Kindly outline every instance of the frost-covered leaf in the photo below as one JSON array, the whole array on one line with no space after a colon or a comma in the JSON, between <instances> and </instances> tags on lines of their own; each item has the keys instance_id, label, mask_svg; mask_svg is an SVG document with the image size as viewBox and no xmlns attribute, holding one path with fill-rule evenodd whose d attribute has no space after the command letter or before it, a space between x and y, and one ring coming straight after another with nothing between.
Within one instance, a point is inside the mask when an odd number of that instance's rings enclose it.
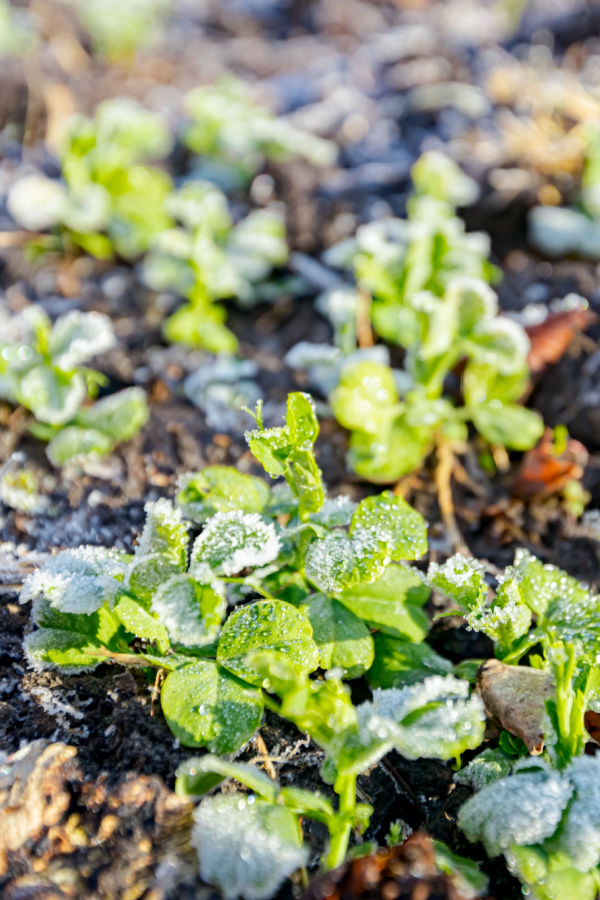
<instances>
[{"instance_id":1,"label":"frost-covered leaf","mask_svg":"<svg viewBox=\"0 0 600 900\"><path fill-rule=\"evenodd\" d=\"M490 856L496 856L513 845L524 846L540 843L554 834L574 789L559 773L548 768L545 763L528 761L516 764L514 774L486 786L463 805L458 815L458 824L471 842L481 840Z\"/></svg>"},{"instance_id":2,"label":"frost-covered leaf","mask_svg":"<svg viewBox=\"0 0 600 900\"><path fill-rule=\"evenodd\" d=\"M129 440L137 434L147 421L149 416L149 410L145 393L140 387L131 387L100 399L91 405L82 409L77 416L77 423L84 428L97 430L110 437L113 445Z\"/></svg>"},{"instance_id":3,"label":"frost-covered leaf","mask_svg":"<svg viewBox=\"0 0 600 900\"><path fill-rule=\"evenodd\" d=\"M10 213L17 222L26 229L33 231L45 230L54 226L61 221L66 205L67 194L64 184L41 175L32 175L21 179L14 184L9 193L7 205Z\"/></svg>"},{"instance_id":4,"label":"frost-covered leaf","mask_svg":"<svg viewBox=\"0 0 600 900\"><path fill-rule=\"evenodd\" d=\"M353 517L350 532L355 535L360 531L370 531L379 538L388 542L389 557L394 561L419 559L427 550L427 526L422 516L401 498L388 491L363 499Z\"/></svg>"},{"instance_id":5,"label":"frost-covered leaf","mask_svg":"<svg viewBox=\"0 0 600 900\"><path fill-rule=\"evenodd\" d=\"M75 673L90 670L107 659L101 654L94 654L95 650L102 649L102 645L87 634L50 628L40 628L27 636L24 641L24 650L27 660L36 669L55 668Z\"/></svg>"},{"instance_id":6,"label":"frost-covered leaf","mask_svg":"<svg viewBox=\"0 0 600 900\"><path fill-rule=\"evenodd\" d=\"M320 590L331 593L343 591L347 587L363 582L371 582L378 578L384 571L389 562L387 543L370 532L362 531L355 537L348 537L345 533L337 531L310 543L305 560L305 575Z\"/></svg>"},{"instance_id":7,"label":"frost-covered leaf","mask_svg":"<svg viewBox=\"0 0 600 900\"><path fill-rule=\"evenodd\" d=\"M234 778L260 797L271 802L275 802L279 791L279 783L254 766L246 763L232 762L211 754L207 754L201 757L193 757L182 762L176 770L176 781L175 790L177 794L199 796L206 793L227 778Z\"/></svg>"},{"instance_id":8,"label":"frost-covered leaf","mask_svg":"<svg viewBox=\"0 0 600 900\"><path fill-rule=\"evenodd\" d=\"M55 608L66 613L93 613L107 602L112 603L123 587L122 580L125 575L128 559L122 553L104 548L91 546L63 551L25 580L20 596L21 603L41 597L46 597Z\"/></svg>"},{"instance_id":9,"label":"frost-covered leaf","mask_svg":"<svg viewBox=\"0 0 600 900\"><path fill-rule=\"evenodd\" d=\"M161 692L161 703L164 715L171 730L184 746L195 747L207 746L213 753L236 753L253 735L260 723L263 707L261 691L239 680L212 660L200 660L190 665L180 667L168 675Z\"/></svg>"},{"instance_id":10,"label":"frost-covered leaf","mask_svg":"<svg viewBox=\"0 0 600 900\"><path fill-rule=\"evenodd\" d=\"M174 559L159 552L134 557L129 568L128 589L145 608L149 610L154 596L160 587L172 577L182 573L182 565Z\"/></svg>"},{"instance_id":11,"label":"frost-covered leaf","mask_svg":"<svg viewBox=\"0 0 600 900\"><path fill-rule=\"evenodd\" d=\"M240 896L247 900L267 900L275 894L285 878L307 862L307 851L303 848L300 830L295 816L283 806L236 794L222 795L204 800L197 809L191 841L199 856L201 877L205 882L218 886L226 900L234 900Z\"/></svg>"},{"instance_id":12,"label":"frost-covered leaf","mask_svg":"<svg viewBox=\"0 0 600 900\"><path fill-rule=\"evenodd\" d=\"M47 456L52 464L58 467L72 461L76 462L91 456L102 456L110 453L114 446L114 442L111 436L104 432L91 428L86 428L76 425L72 425L61 429L50 441L46 449Z\"/></svg>"},{"instance_id":13,"label":"frost-covered leaf","mask_svg":"<svg viewBox=\"0 0 600 900\"><path fill-rule=\"evenodd\" d=\"M289 393L286 414L286 424L291 444L295 447L303 448L307 445L313 446L319 434L319 423L315 412L314 403L309 394L298 392Z\"/></svg>"},{"instance_id":14,"label":"frost-covered leaf","mask_svg":"<svg viewBox=\"0 0 600 900\"><path fill-rule=\"evenodd\" d=\"M427 601L430 590L413 570L402 566L390 565L378 579L368 584L362 583L346 588L338 594L338 600L373 628L379 628L388 633L412 641L422 641L429 631L429 623L427 616L421 608Z\"/></svg>"},{"instance_id":15,"label":"frost-covered leaf","mask_svg":"<svg viewBox=\"0 0 600 900\"><path fill-rule=\"evenodd\" d=\"M565 772L566 778L571 785L574 792L558 836L558 848L567 853L574 866L582 872L588 871L600 863L600 758L585 756L573 760Z\"/></svg>"},{"instance_id":16,"label":"frost-covered leaf","mask_svg":"<svg viewBox=\"0 0 600 900\"><path fill-rule=\"evenodd\" d=\"M486 634L495 641L503 652L509 649L513 643L526 634L531 626L532 620L531 610L524 603L515 580L505 579L499 586L494 599L489 607L480 609L467 616L467 620L472 627Z\"/></svg>"},{"instance_id":17,"label":"frost-covered leaf","mask_svg":"<svg viewBox=\"0 0 600 900\"><path fill-rule=\"evenodd\" d=\"M493 749L489 748L484 750L455 774L454 779L455 783L472 786L475 791L479 791L486 786L506 777L510 774L512 766L509 758L499 748Z\"/></svg>"},{"instance_id":18,"label":"frost-covered leaf","mask_svg":"<svg viewBox=\"0 0 600 900\"><path fill-rule=\"evenodd\" d=\"M164 497L155 502L150 502L145 505L146 521L136 551L136 556L143 556L158 553L184 570L186 565L186 557L189 540L187 527L183 520L181 511L176 508L173 503Z\"/></svg>"},{"instance_id":19,"label":"frost-covered leaf","mask_svg":"<svg viewBox=\"0 0 600 900\"><path fill-rule=\"evenodd\" d=\"M41 364L30 369L19 381L17 398L19 403L31 410L39 421L54 425L63 425L75 417L87 396L87 386L85 380L81 374L69 375Z\"/></svg>"},{"instance_id":20,"label":"frost-covered leaf","mask_svg":"<svg viewBox=\"0 0 600 900\"><path fill-rule=\"evenodd\" d=\"M330 529L347 526L349 526L358 505L346 495L339 495L338 497L325 499L322 507L317 513L312 513L310 519L311 523L318 524Z\"/></svg>"},{"instance_id":21,"label":"frost-covered leaf","mask_svg":"<svg viewBox=\"0 0 600 900\"><path fill-rule=\"evenodd\" d=\"M61 612L51 605L50 601L43 597L37 597L32 604L32 620L40 628L77 632L82 635L86 635L106 647L115 648L123 636L123 627L119 620L118 616L105 605L95 612L88 614L77 614Z\"/></svg>"},{"instance_id":22,"label":"frost-covered leaf","mask_svg":"<svg viewBox=\"0 0 600 900\"><path fill-rule=\"evenodd\" d=\"M435 563L431 563L428 570L426 581L432 588L446 595L463 611L468 611L482 606L487 599L488 589L485 581L483 567L475 560L457 553L442 565Z\"/></svg>"},{"instance_id":23,"label":"frost-covered leaf","mask_svg":"<svg viewBox=\"0 0 600 900\"><path fill-rule=\"evenodd\" d=\"M530 346L529 339L523 327L519 323L504 316L499 316L491 320L480 322L469 336L468 343L469 356L476 362L485 364L490 366L499 373L506 376L522 371Z\"/></svg>"},{"instance_id":24,"label":"frost-covered leaf","mask_svg":"<svg viewBox=\"0 0 600 900\"><path fill-rule=\"evenodd\" d=\"M515 579L522 599L537 616L542 617L546 615L549 607L564 598L569 606L574 607L587 603L590 593L588 586L555 566L543 563L524 549L518 549L515 554L514 566L508 568L503 579L505 583Z\"/></svg>"},{"instance_id":25,"label":"frost-covered leaf","mask_svg":"<svg viewBox=\"0 0 600 900\"><path fill-rule=\"evenodd\" d=\"M275 661L280 658L297 669L299 673L310 673L319 666L320 652L312 637L312 628L309 620L290 604L281 601L263 600L237 610L227 620L222 630L217 653L218 662L227 669L246 681L261 686L264 681L264 671L252 663L251 655L264 654Z\"/></svg>"},{"instance_id":26,"label":"frost-covered leaf","mask_svg":"<svg viewBox=\"0 0 600 900\"><path fill-rule=\"evenodd\" d=\"M374 661L366 677L372 688L397 688L413 684L431 675L446 675L452 672L452 664L434 651L428 644L402 640L387 634L379 632L373 635L375 654Z\"/></svg>"},{"instance_id":27,"label":"frost-covered leaf","mask_svg":"<svg viewBox=\"0 0 600 900\"><path fill-rule=\"evenodd\" d=\"M171 578L159 587L152 599L152 610L166 627L171 641L187 647L197 647L211 643L217 638L226 609L226 603L224 592L218 593L212 586L199 584L189 575L181 574Z\"/></svg>"},{"instance_id":28,"label":"frost-covered leaf","mask_svg":"<svg viewBox=\"0 0 600 900\"><path fill-rule=\"evenodd\" d=\"M317 512L321 509L324 499L324 492L320 469L315 460L312 448L294 447L288 456L287 465L294 492L298 498L298 511L301 519L306 518L309 514Z\"/></svg>"},{"instance_id":29,"label":"frost-covered leaf","mask_svg":"<svg viewBox=\"0 0 600 900\"><path fill-rule=\"evenodd\" d=\"M113 326L109 317L97 312L84 313L76 309L58 318L51 331L48 342L48 352L54 365L61 370L68 371L75 369L91 357L111 349L116 343Z\"/></svg>"},{"instance_id":30,"label":"frost-covered leaf","mask_svg":"<svg viewBox=\"0 0 600 900\"><path fill-rule=\"evenodd\" d=\"M325 670L340 667L344 672L345 677L349 679L359 677L370 667L373 661L373 640L367 627L357 616L335 599L321 593L309 596L300 606L300 610L310 621L313 632L313 638L320 650L320 668Z\"/></svg>"},{"instance_id":31,"label":"frost-covered leaf","mask_svg":"<svg viewBox=\"0 0 600 900\"><path fill-rule=\"evenodd\" d=\"M206 524L201 534L194 543L192 550L190 573L200 581L210 581L212 576L220 574L227 576L235 575L247 567L256 568L272 563L277 557L282 546L273 523L267 522L258 514L246 514L236 510L225 513L217 513Z\"/></svg>"},{"instance_id":32,"label":"frost-covered leaf","mask_svg":"<svg viewBox=\"0 0 600 900\"><path fill-rule=\"evenodd\" d=\"M128 631L140 638L145 639L155 644L161 652L165 652L170 648L168 629L151 615L127 593L120 594L114 607L114 611Z\"/></svg>"},{"instance_id":33,"label":"frost-covered leaf","mask_svg":"<svg viewBox=\"0 0 600 900\"><path fill-rule=\"evenodd\" d=\"M409 760L421 757L446 759L458 756L467 749L473 749L481 744L485 728L485 719L482 702L476 694L469 695L469 684L450 675L440 677L436 675L410 686L385 690L377 689L373 692L373 702L370 709L365 703L359 709L364 717L368 709L369 716L366 720L366 728L380 740L389 729L389 737L396 749Z\"/></svg>"},{"instance_id":34,"label":"frost-covered leaf","mask_svg":"<svg viewBox=\"0 0 600 900\"><path fill-rule=\"evenodd\" d=\"M250 475L241 473L233 467L221 466L209 466L199 472L186 474L180 477L178 484L179 490L177 501L186 517L201 523L217 512L223 513L238 510L244 513L262 513L270 499L271 492L269 487L263 479Z\"/></svg>"}]
</instances>

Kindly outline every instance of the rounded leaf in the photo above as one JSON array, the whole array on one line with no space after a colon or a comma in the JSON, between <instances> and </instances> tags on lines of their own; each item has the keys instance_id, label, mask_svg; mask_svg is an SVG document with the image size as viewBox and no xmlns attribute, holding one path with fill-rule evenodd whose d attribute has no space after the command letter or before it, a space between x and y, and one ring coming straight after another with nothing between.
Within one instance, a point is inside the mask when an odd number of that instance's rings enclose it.
<instances>
[{"instance_id":1,"label":"rounded leaf","mask_svg":"<svg viewBox=\"0 0 600 900\"><path fill-rule=\"evenodd\" d=\"M379 495L368 497L361 501L352 519L350 533L356 535L359 530L370 531L382 540L387 541L390 558L395 561L420 559L427 551L427 526L423 517L405 501L388 490Z\"/></svg>"},{"instance_id":2,"label":"rounded leaf","mask_svg":"<svg viewBox=\"0 0 600 900\"><path fill-rule=\"evenodd\" d=\"M217 638L222 620L225 614L227 604L224 595L216 592L211 586L198 584L189 574L181 574L171 578L158 589L152 600L152 610L166 627L172 641L187 647L198 647L212 642Z\"/></svg>"}]
</instances>

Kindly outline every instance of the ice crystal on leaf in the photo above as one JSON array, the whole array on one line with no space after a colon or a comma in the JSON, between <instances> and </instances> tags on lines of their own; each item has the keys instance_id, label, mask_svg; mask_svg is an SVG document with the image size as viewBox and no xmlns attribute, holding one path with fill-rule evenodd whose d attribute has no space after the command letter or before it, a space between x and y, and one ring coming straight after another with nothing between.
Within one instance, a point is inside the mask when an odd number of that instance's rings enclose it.
<instances>
[{"instance_id":1,"label":"ice crystal on leaf","mask_svg":"<svg viewBox=\"0 0 600 900\"><path fill-rule=\"evenodd\" d=\"M136 556L158 553L165 557L172 558L175 563L185 567L187 547L189 542L187 527L183 520L181 511L175 508L171 501L162 498L155 502L150 502L145 505L146 521L136 551Z\"/></svg>"},{"instance_id":2,"label":"ice crystal on leaf","mask_svg":"<svg viewBox=\"0 0 600 900\"><path fill-rule=\"evenodd\" d=\"M190 573L200 581L210 580L216 575L233 576L248 567L256 568L272 562L277 558L282 546L273 523L267 522L258 514L247 514L236 510L225 513L216 513L209 521L193 545Z\"/></svg>"},{"instance_id":3,"label":"ice crystal on leaf","mask_svg":"<svg viewBox=\"0 0 600 900\"><path fill-rule=\"evenodd\" d=\"M540 843L554 834L573 791L571 785L542 761L526 761L515 766L515 774L487 785L464 804L459 813L458 822L468 839L473 842L481 840L490 856L496 856L514 845L523 846Z\"/></svg>"},{"instance_id":4,"label":"ice crystal on leaf","mask_svg":"<svg viewBox=\"0 0 600 900\"><path fill-rule=\"evenodd\" d=\"M584 756L574 760L564 774L573 788L573 796L558 835L558 848L566 852L576 868L583 872L590 870L600 863L600 758Z\"/></svg>"},{"instance_id":5,"label":"ice crystal on leaf","mask_svg":"<svg viewBox=\"0 0 600 900\"><path fill-rule=\"evenodd\" d=\"M246 900L266 900L274 895L284 879L307 861L307 852L302 846L297 822L291 812L283 806L267 803L254 797L236 794L208 798L201 803L195 814L195 825L192 832L192 843L199 856L201 876L203 880L220 888L226 900L242 897Z\"/></svg>"},{"instance_id":6,"label":"ice crystal on leaf","mask_svg":"<svg viewBox=\"0 0 600 900\"><path fill-rule=\"evenodd\" d=\"M123 581L127 568L127 559L119 552L100 547L89 546L63 551L25 580L20 596L21 603L41 597L46 597L55 608L66 613L83 613L88 614L96 611L108 601L110 605L123 588Z\"/></svg>"},{"instance_id":7,"label":"ice crystal on leaf","mask_svg":"<svg viewBox=\"0 0 600 900\"><path fill-rule=\"evenodd\" d=\"M59 318L50 333L48 343L48 352L57 368L67 371L74 369L92 357L108 350L115 346L116 339L110 318L98 312L85 313L75 310Z\"/></svg>"},{"instance_id":8,"label":"ice crystal on leaf","mask_svg":"<svg viewBox=\"0 0 600 900\"><path fill-rule=\"evenodd\" d=\"M372 582L381 575L390 561L387 542L378 538L374 533L362 531L352 539L342 532L333 532L323 539L314 541L307 551L305 563L305 572L308 579L320 590L335 593L360 582Z\"/></svg>"},{"instance_id":9,"label":"ice crystal on leaf","mask_svg":"<svg viewBox=\"0 0 600 900\"><path fill-rule=\"evenodd\" d=\"M216 639L226 610L226 602L223 591L218 591L207 585L200 585L187 574L173 576L158 588L153 596L151 609L167 629L171 641L187 647L195 647L210 643Z\"/></svg>"},{"instance_id":10,"label":"ice crystal on leaf","mask_svg":"<svg viewBox=\"0 0 600 900\"><path fill-rule=\"evenodd\" d=\"M487 785L491 784L509 775L511 770L511 763L508 757L499 749L488 749L484 750L454 775L454 781L459 784L469 785L473 787L475 791L479 791Z\"/></svg>"}]
</instances>

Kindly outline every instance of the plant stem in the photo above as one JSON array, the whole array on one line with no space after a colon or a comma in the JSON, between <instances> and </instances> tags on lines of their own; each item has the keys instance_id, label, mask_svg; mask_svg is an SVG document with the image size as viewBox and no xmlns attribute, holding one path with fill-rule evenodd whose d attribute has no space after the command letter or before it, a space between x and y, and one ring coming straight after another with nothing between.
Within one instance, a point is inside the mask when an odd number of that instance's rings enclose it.
<instances>
[{"instance_id":1,"label":"plant stem","mask_svg":"<svg viewBox=\"0 0 600 900\"><path fill-rule=\"evenodd\" d=\"M339 796L339 809L336 817L338 826L331 835L329 848L325 862L327 869L334 869L341 865L345 859L352 827L352 817L356 807L356 774L338 776L334 789Z\"/></svg>"}]
</instances>

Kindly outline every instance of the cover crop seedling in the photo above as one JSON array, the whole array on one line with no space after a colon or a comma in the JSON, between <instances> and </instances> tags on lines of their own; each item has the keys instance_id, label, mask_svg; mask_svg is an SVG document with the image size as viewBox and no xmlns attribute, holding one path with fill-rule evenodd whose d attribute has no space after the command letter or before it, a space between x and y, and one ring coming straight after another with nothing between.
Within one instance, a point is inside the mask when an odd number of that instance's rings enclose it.
<instances>
[{"instance_id":1,"label":"cover crop seedling","mask_svg":"<svg viewBox=\"0 0 600 900\"><path fill-rule=\"evenodd\" d=\"M484 722L481 701L470 693L468 683L451 675L451 665L421 644L429 626L422 607L430 593L416 573L399 562L421 558L427 547L424 519L401 499L387 492L355 504L343 498L327 499L313 450L319 428L308 394L289 394L285 426L265 429L259 404L255 414L256 428L246 435L250 449L271 477L285 480L273 489L260 478L215 465L182 478L178 510L166 499L147 506L147 521L133 556L96 547L64 551L26 581L20 599L32 601L35 629L26 640L26 653L32 665L78 672L107 660L168 671L160 696L164 715L175 736L185 745L228 755L236 752L256 733L266 707L306 731L325 753L323 774L340 798L336 812L327 801L289 789L281 792L287 812L258 805L231 818L231 827L241 831L259 818L265 829L283 828L278 838L260 845L246 872L249 883L266 878L264 891L303 859L295 815L305 815L326 823L331 837L325 864L334 867L344 860L352 827L365 827L371 810L356 801L356 777L394 747L409 758L428 756L451 759L481 743ZM373 700L354 707L345 681L365 675L373 690ZM220 798L209 801L198 819L200 835L212 831L210 805L228 803ZM192 794L204 791L194 778L195 763L179 776ZM260 854L274 855L280 862L275 872L264 873ZM239 893L238 873L231 884L219 881L226 892ZM200 853L201 865L216 879L215 869ZM192 543L187 530L200 525L202 529ZM201 767L224 765L207 756ZM273 802L274 785L259 803ZM244 896L266 896L258 886Z\"/></svg>"},{"instance_id":2,"label":"cover crop seedling","mask_svg":"<svg viewBox=\"0 0 600 900\"><path fill-rule=\"evenodd\" d=\"M33 414L35 420L30 426L31 433L48 443L47 456L53 464L59 466L73 459L110 453L117 444L130 439L143 427L149 415L145 393L139 388L129 388L91 403L107 380L101 373L82 365L88 358L114 347L115 337L110 319L102 314L74 311L60 316L53 325L40 307L30 306L21 315L6 319L5 337L0 342L0 397L10 403L22 406Z\"/></svg>"}]
</instances>

